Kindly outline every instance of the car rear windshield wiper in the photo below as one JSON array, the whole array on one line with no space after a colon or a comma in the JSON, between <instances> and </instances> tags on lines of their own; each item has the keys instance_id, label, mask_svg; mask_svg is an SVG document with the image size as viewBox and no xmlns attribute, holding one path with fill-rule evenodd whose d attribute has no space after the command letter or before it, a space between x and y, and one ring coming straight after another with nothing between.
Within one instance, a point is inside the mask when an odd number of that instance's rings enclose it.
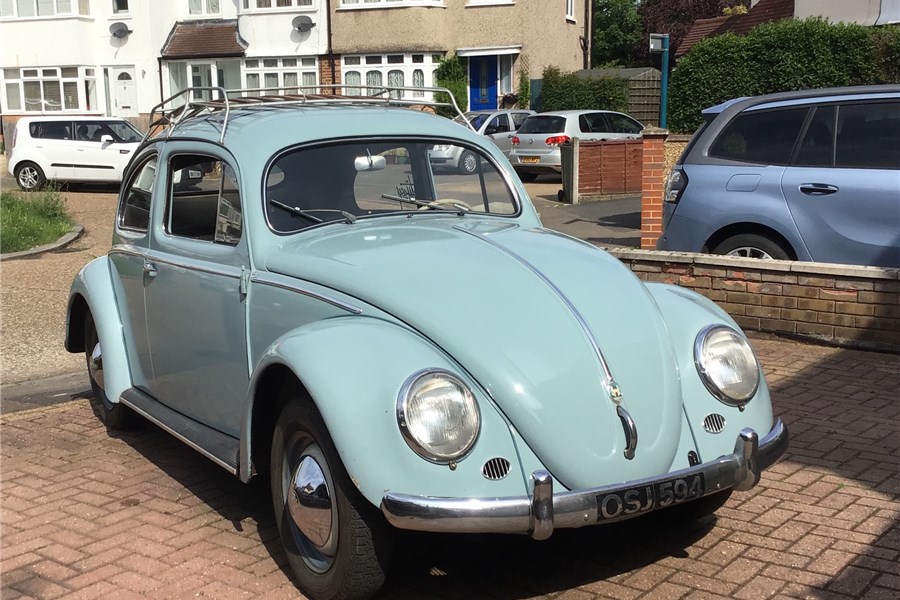
<instances>
[{"instance_id":1,"label":"car rear windshield wiper","mask_svg":"<svg viewBox=\"0 0 900 600\"><path fill-rule=\"evenodd\" d=\"M278 201L270 198L269 203L275 206L291 213L305 218L316 223L323 223L324 220L310 213L313 212L329 212L342 214L348 224L356 223L357 217L347 211L335 209L319 208L308 210L304 210Z\"/></svg>"}]
</instances>

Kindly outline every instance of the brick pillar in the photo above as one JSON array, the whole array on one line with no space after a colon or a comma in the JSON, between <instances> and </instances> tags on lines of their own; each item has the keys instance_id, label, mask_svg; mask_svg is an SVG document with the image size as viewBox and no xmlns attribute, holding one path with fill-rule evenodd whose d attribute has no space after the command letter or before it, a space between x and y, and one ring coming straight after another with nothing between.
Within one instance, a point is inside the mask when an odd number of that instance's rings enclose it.
<instances>
[{"instance_id":1,"label":"brick pillar","mask_svg":"<svg viewBox=\"0 0 900 600\"><path fill-rule=\"evenodd\" d=\"M341 84L340 59L340 55L334 55L334 78L332 78L332 63L331 58L327 55L320 55L318 58L319 72L319 81L320 85ZM327 94L331 92L333 88L323 88L322 92ZM340 90L335 90L334 94L341 95Z\"/></svg>"},{"instance_id":2,"label":"brick pillar","mask_svg":"<svg viewBox=\"0 0 900 600\"><path fill-rule=\"evenodd\" d=\"M643 147L641 218L641 249L655 249L655 245L662 232L663 216L662 210L664 186L663 178L665 155L665 142L669 133L668 130L654 127L649 127L642 131Z\"/></svg>"}]
</instances>

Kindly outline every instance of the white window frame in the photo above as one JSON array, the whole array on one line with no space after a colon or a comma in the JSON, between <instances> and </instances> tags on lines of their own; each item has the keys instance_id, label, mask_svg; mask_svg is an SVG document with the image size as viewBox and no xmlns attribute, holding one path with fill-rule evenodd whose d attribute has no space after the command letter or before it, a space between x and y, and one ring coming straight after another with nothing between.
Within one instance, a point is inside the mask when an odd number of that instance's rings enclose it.
<instances>
[{"instance_id":1,"label":"white window frame","mask_svg":"<svg viewBox=\"0 0 900 600\"><path fill-rule=\"evenodd\" d=\"M297 93L298 88L308 93L317 93L319 83L319 62L317 56L286 56L284 57L249 57L242 60L241 67L241 77L245 88L263 88L272 87L265 84L266 75L275 75L277 79L278 93ZM297 80L295 85L285 83L285 75L296 74ZM303 83L304 75L314 75L313 83ZM254 76L258 79L258 85L251 85L250 80ZM265 66L265 62L276 61L276 65ZM285 66L285 62L297 61L295 65Z\"/></svg>"},{"instance_id":2,"label":"white window frame","mask_svg":"<svg viewBox=\"0 0 900 600\"><path fill-rule=\"evenodd\" d=\"M465 6L467 8L472 8L486 6L511 6L516 4L515 0L468 0Z\"/></svg>"},{"instance_id":3,"label":"white window frame","mask_svg":"<svg viewBox=\"0 0 900 600\"><path fill-rule=\"evenodd\" d=\"M6 114L26 115L33 114L97 113L101 114L99 92L96 66L50 66L48 67L22 67L4 68L0 77L0 94ZM52 100L46 100L44 83L51 84L58 81L60 96L60 108L56 109ZM25 95L25 82L38 82L41 98L38 102L27 102ZM75 84L75 106L66 107L66 88ZM93 97L95 106L88 107L88 89L92 84L94 92ZM10 104L10 98L14 92L17 96L15 104ZM77 71L74 76L70 73L73 69ZM16 104L20 108L10 108Z\"/></svg>"},{"instance_id":4,"label":"white window frame","mask_svg":"<svg viewBox=\"0 0 900 600\"><path fill-rule=\"evenodd\" d=\"M0 18L5 19L40 19L66 17L86 16L90 14L89 0L50 0L52 3L52 14L38 14L39 0L30 0L30 4L34 7L34 15L19 15L19 2L29 0L11 0L9 5L12 10L8 13L0 13ZM67 10L59 8L67 2L69 6Z\"/></svg>"},{"instance_id":5,"label":"white window frame","mask_svg":"<svg viewBox=\"0 0 900 600\"><path fill-rule=\"evenodd\" d=\"M566 19L571 21L575 21L575 0L566 0Z\"/></svg>"},{"instance_id":6,"label":"white window frame","mask_svg":"<svg viewBox=\"0 0 900 600\"><path fill-rule=\"evenodd\" d=\"M242 0L241 7L242 13L253 12L259 11L264 12L291 11L295 11L299 10L303 11L318 10L316 5L319 0L282 0L288 2L290 6L277 6L279 0ZM270 6L260 6L260 2L266 2Z\"/></svg>"},{"instance_id":7,"label":"white window frame","mask_svg":"<svg viewBox=\"0 0 900 600\"><path fill-rule=\"evenodd\" d=\"M372 72L380 72L383 86L389 86L389 73L393 71L400 71L403 75L403 87L432 87L436 85L433 74L443 56L443 52L433 51L418 51L414 52L397 52L378 54L373 53L345 55L341 57L341 80L344 86L357 84L347 84L347 73L356 72L360 74L359 94L367 96L367 73ZM432 100L433 93L424 92L405 92L402 97L409 100L418 98ZM414 81L419 78L423 79L423 86L414 86ZM397 57L402 57L402 61L397 62ZM392 98L400 95L392 94Z\"/></svg>"},{"instance_id":8,"label":"white window frame","mask_svg":"<svg viewBox=\"0 0 900 600\"><path fill-rule=\"evenodd\" d=\"M130 16L130 8L129 4L127 0L125 0L125 6L123 10L116 9L118 4L117 0L112 0L112 14L117 17Z\"/></svg>"},{"instance_id":9,"label":"white window frame","mask_svg":"<svg viewBox=\"0 0 900 600\"><path fill-rule=\"evenodd\" d=\"M357 10L380 9L415 7L445 7L445 0L339 0L340 4L336 10Z\"/></svg>"},{"instance_id":10,"label":"white window frame","mask_svg":"<svg viewBox=\"0 0 900 600\"><path fill-rule=\"evenodd\" d=\"M210 7L212 0L195 0L200 3L200 8L199 12L191 12L191 6L192 0L187 0L188 6L188 18L201 18L211 16L218 16L222 14L222 3L229 0L218 0L218 10L214 10Z\"/></svg>"}]
</instances>

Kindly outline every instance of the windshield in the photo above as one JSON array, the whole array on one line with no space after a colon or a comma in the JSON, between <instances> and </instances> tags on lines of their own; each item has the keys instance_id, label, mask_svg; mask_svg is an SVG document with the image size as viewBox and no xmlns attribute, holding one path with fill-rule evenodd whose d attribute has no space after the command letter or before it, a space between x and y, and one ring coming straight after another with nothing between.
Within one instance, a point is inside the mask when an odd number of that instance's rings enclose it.
<instances>
[{"instance_id":1,"label":"windshield","mask_svg":"<svg viewBox=\"0 0 900 600\"><path fill-rule=\"evenodd\" d=\"M562 133L565 131L565 125L566 121L565 117L559 116L542 116L538 115L528 117L519 129L517 133L522 134L532 133L537 134Z\"/></svg>"},{"instance_id":2,"label":"windshield","mask_svg":"<svg viewBox=\"0 0 900 600\"><path fill-rule=\"evenodd\" d=\"M279 233L289 233L324 222L340 220L352 222L359 218L376 217L400 212L422 214L432 211L448 211L460 214L475 213L508 216L516 214L518 209L507 180L498 168L477 150L445 141L400 140L363 140L302 148L286 153L274 161L266 177L266 215L271 228Z\"/></svg>"}]
</instances>

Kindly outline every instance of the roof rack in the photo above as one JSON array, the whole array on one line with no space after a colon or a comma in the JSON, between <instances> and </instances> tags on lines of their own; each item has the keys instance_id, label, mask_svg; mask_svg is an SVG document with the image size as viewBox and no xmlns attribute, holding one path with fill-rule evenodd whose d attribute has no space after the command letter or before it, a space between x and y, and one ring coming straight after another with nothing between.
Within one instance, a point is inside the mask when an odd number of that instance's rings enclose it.
<instances>
[{"instance_id":1,"label":"roof rack","mask_svg":"<svg viewBox=\"0 0 900 600\"><path fill-rule=\"evenodd\" d=\"M464 124L472 129L471 123L465 118L450 89L438 87L423 87L372 86L336 84L323 84L307 88L287 88L297 90L296 94L280 94L285 88L261 88L227 89L220 87L189 87L162 101L151 109L148 130L141 143L165 128L167 138L183 122L195 116L224 112L219 143L224 142L231 110L237 107L264 105L339 105L363 106L384 105L413 107L424 106L453 108ZM440 101L424 97L406 98L404 92L441 93L447 94L449 101ZM371 93L365 96L355 95L365 89ZM303 90L318 90L314 95ZM348 95L346 91L352 91L354 95ZM322 93L323 89L331 93Z\"/></svg>"}]
</instances>

